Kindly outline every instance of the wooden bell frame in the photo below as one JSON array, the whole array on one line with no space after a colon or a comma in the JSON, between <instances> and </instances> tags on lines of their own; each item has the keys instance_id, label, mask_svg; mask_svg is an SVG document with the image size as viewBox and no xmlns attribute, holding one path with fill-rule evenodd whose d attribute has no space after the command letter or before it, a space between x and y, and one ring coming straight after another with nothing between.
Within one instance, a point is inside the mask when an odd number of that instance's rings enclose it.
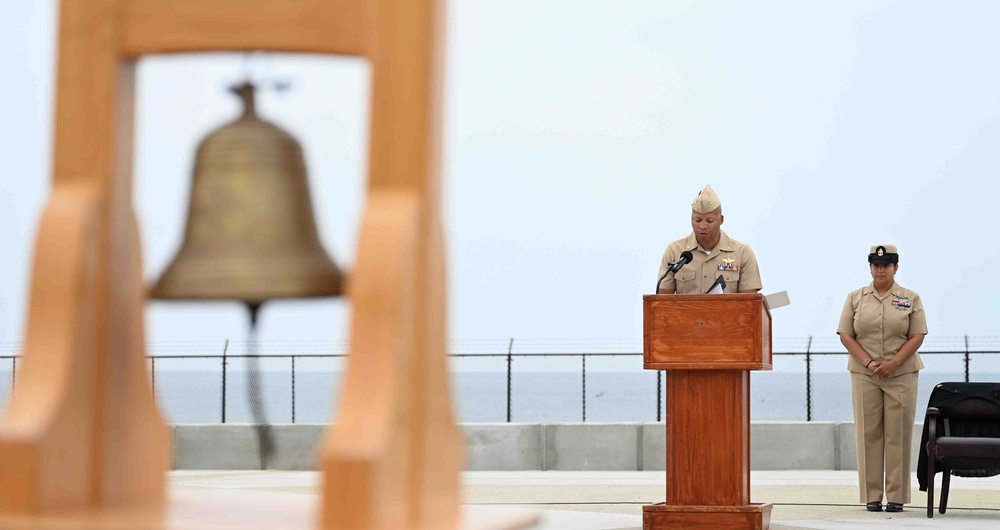
<instances>
[{"instance_id":1,"label":"wooden bell frame","mask_svg":"<svg viewBox=\"0 0 1000 530\"><path fill-rule=\"evenodd\" d=\"M170 431L157 410L146 371L143 316L147 296L143 285L139 235L132 200L135 71L138 59L151 54L258 50L367 57L372 66L368 194L349 293L353 307L349 361L336 424L325 436L319 463L323 478L321 509L303 525L345 529L420 528L449 529L460 525L458 483L465 448L452 416L445 352L445 262L440 210L440 180L443 1L431 0L62 0L60 7L52 189L38 231L33 264L24 356L18 386L0 426L0 518L36 520L68 513L110 513L122 507L171 507L164 488L171 457ZM147 518L164 511L140 510Z\"/></svg>"}]
</instances>

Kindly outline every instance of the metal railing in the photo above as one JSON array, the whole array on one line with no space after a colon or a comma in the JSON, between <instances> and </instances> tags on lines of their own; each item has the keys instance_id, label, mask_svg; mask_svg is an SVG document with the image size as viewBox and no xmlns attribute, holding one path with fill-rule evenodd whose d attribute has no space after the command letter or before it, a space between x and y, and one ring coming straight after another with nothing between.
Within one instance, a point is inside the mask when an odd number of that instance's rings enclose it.
<instances>
[{"instance_id":1,"label":"metal railing","mask_svg":"<svg viewBox=\"0 0 1000 530\"><path fill-rule=\"evenodd\" d=\"M640 366L642 354L638 352L514 352L512 338L506 352L488 353L452 353L448 356L453 359L497 359L506 362L506 403L505 418L507 422L513 421L514 383L518 376L514 368L515 360L549 358L580 359L580 421L587 422L587 358L607 358L624 357L637 359L629 364ZM229 340L221 344L221 353L164 355L148 355L151 385L155 395L157 386L157 365L167 361L174 362L186 360L206 360L218 362L218 371L221 390L221 403L218 417L221 423L227 423L227 385L230 379L229 366L230 362L247 360L251 355L229 353ZM809 337L803 351L782 351L773 353L775 366L782 364L781 357L799 356L804 358L804 372L791 372L801 373L805 379L805 420L814 421L814 363L819 359L835 356L846 360L846 351L813 351L814 339ZM1000 348L969 348L969 337L960 338L961 347L944 349L921 350L920 354L926 361L940 355L962 356L961 371L967 383L974 372L971 367L975 359L990 359L997 370L983 371L990 375L1000 374ZM252 356L265 361L287 361L289 365L291 422L296 423L296 385L297 361L324 359L346 359L347 353L288 354L261 354ZM656 371L655 396L650 395L650 400L655 399L655 421L662 421L665 390L664 372ZM20 355L0 355L0 367L5 361L10 363L10 393L16 392L16 376ZM0 398L4 398L1 386L0 388Z\"/></svg>"}]
</instances>

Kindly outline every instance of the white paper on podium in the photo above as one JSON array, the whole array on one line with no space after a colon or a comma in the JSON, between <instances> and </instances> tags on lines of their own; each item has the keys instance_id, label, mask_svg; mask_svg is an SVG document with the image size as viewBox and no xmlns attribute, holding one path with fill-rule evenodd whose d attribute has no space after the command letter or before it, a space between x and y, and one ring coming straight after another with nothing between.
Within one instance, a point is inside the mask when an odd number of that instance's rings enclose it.
<instances>
[{"instance_id":1,"label":"white paper on podium","mask_svg":"<svg viewBox=\"0 0 1000 530\"><path fill-rule=\"evenodd\" d=\"M787 291L781 291L765 296L765 299L770 309L774 309L790 305L789 297L788 296Z\"/></svg>"}]
</instances>

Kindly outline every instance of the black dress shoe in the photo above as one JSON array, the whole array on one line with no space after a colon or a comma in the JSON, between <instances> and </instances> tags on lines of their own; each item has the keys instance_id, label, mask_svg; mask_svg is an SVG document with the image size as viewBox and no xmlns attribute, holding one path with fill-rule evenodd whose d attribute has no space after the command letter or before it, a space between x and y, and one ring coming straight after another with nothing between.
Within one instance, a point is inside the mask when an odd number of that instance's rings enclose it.
<instances>
[{"instance_id":1,"label":"black dress shoe","mask_svg":"<svg viewBox=\"0 0 1000 530\"><path fill-rule=\"evenodd\" d=\"M867 502L866 507L867 511L874 512L882 512L882 506L881 502L877 501Z\"/></svg>"},{"instance_id":2,"label":"black dress shoe","mask_svg":"<svg viewBox=\"0 0 1000 530\"><path fill-rule=\"evenodd\" d=\"M900 503L888 502L886 506L886 512L903 512L903 504Z\"/></svg>"}]
</instances>

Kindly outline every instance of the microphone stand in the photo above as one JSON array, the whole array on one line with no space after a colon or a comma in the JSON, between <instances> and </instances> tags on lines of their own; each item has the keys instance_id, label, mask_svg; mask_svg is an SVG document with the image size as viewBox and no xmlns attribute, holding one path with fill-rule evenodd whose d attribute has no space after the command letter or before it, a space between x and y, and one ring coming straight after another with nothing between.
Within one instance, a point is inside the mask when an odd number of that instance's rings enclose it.
<instances>
[{"instance_id":1,"label":"microphone stand","mask_svg":"<svg viewBox=\"0 0 1000 530\"><path fill-rule=\"evenodd\" d=\"M662 282L672 271L673 267L676 262L672 262L668 264L667 271L660 277L656 285L654 292L654 294L659 294L659 289Z\"/></svg>"},{"instance_id":2,"label":"microphone stand","mask_svg":"<svg viewBox=\"0 0 1000 530\"><path fill-rule=\"evenodd\" d=\"M691 262L693 258L690 251L684 251L676 261L668 262L668 266L666 271L659 279L653 294L659 294L660 286L662 282L671 271L675 273L678 271L686 264Z\"/></svg>"},{"instance_id":3,"label":"microphone stand","mask_svg":"<svg viewBox=\"0 0 1000 530\"><path fill-rule=\"evenodd\" d=\"M669 273L674 272L675 273L687 263L687 261L681 261L684 259L683 256L676 261L669 262L666 272L658 280L654 294L659 294L659 289L662 282L666 277Z\"/></svg>"}]
</instances>

